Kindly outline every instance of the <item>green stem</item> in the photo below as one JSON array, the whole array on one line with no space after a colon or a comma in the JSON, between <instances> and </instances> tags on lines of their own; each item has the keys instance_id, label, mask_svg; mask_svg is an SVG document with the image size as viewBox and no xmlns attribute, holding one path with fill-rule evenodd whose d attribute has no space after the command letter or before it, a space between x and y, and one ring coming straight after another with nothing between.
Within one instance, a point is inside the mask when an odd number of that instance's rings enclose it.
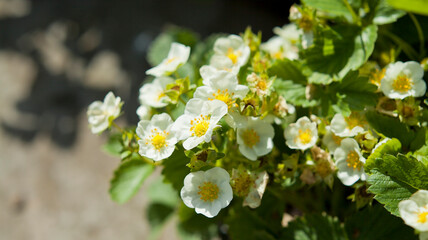
<instances>
[{"instance_id":1,"label":"green stem","mask_svg":"<svg viewBox=\"0 0 428 240\"><path fill-rule=\"evenodd\" d=\"M125 131L113 121L111 122L111 126L113 126L119 131L122 133Z\"/></svg>"},{"instance_id":2,"label":"green stem","mask_svg":"<svg viewBox=\"0 0 428 240\"><path fill-rule=\"evenodd\" d=\"M215 144L214 141L211 141L211 146L215 151L219 152L218 149Z\"/></svg>"},{"instance_id":3,"label":"green stem","mask_svg":"<svg viewBox=\"0 0 428 240\"><path fill-rule=\"evenodd\" d=\"M420 55L418 55L422 58L424 55L425 57L425 44L424 46L425 41L423 32L419 22L416 17L412 13L408 13L414 24L416 28L418 35L420 43Z\"/></svg>"},{"instance_id":4,"label":"green stem","mask_svg":"<svg viewBox=\"0 0 428 240\"><path fill-rule=\"evenodd\" d=\"M187 104L183 98L182 99L182 95L181 94L178 98L178 100L184 104L185 106Z\"/></svg>"},{"instance_id":5,"label":"green stem","mask_svg":"<svg viewBox=\"0 0 428 240\"><path fill-rule=\"evenodd\" d=\"M358 26L361 26L361 21L359 17L355 12L352 7L349 3L348 0L342 0L346 7L348 9L352 16L354 22L357 23Z\"/></svg>"},{"instance_id":6,"label":"green stem","mask_svg":"<svg viewBox=\"0 0 428 240\"><path fill-rule=\"evenodd\" d=\"M180 79L180 77L177 71L176 72L175 70L174 75L176 78L176 79Z\"/></svg>"}]
</instances>

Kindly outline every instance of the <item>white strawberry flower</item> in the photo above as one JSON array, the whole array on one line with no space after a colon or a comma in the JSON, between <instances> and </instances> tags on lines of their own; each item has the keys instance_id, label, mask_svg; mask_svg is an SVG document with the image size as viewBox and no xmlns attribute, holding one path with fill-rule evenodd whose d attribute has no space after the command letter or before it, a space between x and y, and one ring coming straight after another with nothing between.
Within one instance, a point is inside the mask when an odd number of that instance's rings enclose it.
<instances>
[{"instance_id":1,"label":"white strawberry flower","mask_svg":"<svg viewBox=\"0 0 428 240\"><path fill-rule=\"evenodd\" d=\"M294 59L298 59L298 47L294 46L289 42L281 37L277 36L275 36L271 38L266 42L260 45L260 48L265 51L269 53L272 58L276 59L280 59L287 58L292 60Z\"/></svg>"},{"instance_id":2,"label":"white strawberry flower","mask_svg":"<svg viewBox=\"0 0 428 240\"><path fill-rule=\"evenodd\" d=\"M366 159L362 156L359 145L355 139L350 138L346 138L341 141L341 145L335 150L334 155L335 162L338 170L337 176L341 180L344 185L348 186L352 185L360 179L364 181L368 178L365 172L363 167Z\"/></svg>"},{"instance_id":3,"label":"white strawberry flower","mask_svg":"<svg viewBox=\"0 0 428 240\"><path fill-rule=\"evenodd\" d=\"M266 171L263 171L256 175L256 178L254 182L250 187L250 189L248 195L244 198L243 205L244 206L248 206L251 208L256 208L260 206L262 198L264 194L269 178L269 176Z\"/></svg>"},{"instance_id":4,"label":"white strawberry flower","mask_svg":"<svg viewBox=\"0 0 428 240\"><path fill-rule=\"evenodd\" d=\"M250 48L246 45L241 37L236 35L229 35L228 37L224 37L217 39L214 45L214 56L220 56L228 58L233 64L233 66L237 66L239 70L239 68L246 64L249 58L250 54Z\"/></svg>"},{"instance_id":5,"label":"white strawberry flower","mask_svg":"<svg viewBox=\"0 0 428 240\"><path fill-rule=\"evenodd\" d=\"M105 97L103 102L99 101L96 101L90 104L87 111L88 122L91 129L92 133L97 134L102 132L109 127L112 121L119 116L121 111L121 107L123 104L120 97L115 97L113 93L109 92Z\"/></svg>"},{"instance_id":6,"label":"white strawberry flower","mask_svg":"<svg viewBox=\"0 0 428 240\"><path fill-rule=\"evenodd\" d=\"M148 120L150 119L152 115L152 111L151 107L144 104L142 104L137 108L136 112L140 120Z\"/></svg>"},{"instance_id":7,"label":"white strawberry flower","mask_svg":"<svg viewBox=\"0 0 428 240\"><path fill-rule=\"evenodd\" d=\"M253 161L257 160L258 156L263 156L271 152L273 145L274 130L271 124L259 118L253 117L247 117L245 123L238 125L237 130L237 144L238 142L240 152L247 158Z\"/></svg>"},{"instance_id":8,"label":"white strawberry flower","mask_svg":"<svg viewBox=\"0 0 428 240\"><path fill-rule=\"evenodd\" d=\"M210 60L210 65L208 65L217 71L225 71L230 72L235 75L237 75L239 72L241 66L237 65L234 64L231 59L225 56L221 55L213 55Z\"/></svg>"},{"instance_id":9,"label":"white strawberry flower","mask_svg":"<svg viewBox=\"0 0 428 240\"><path fill-rule=\"evenodd\" d=\"M186 63L189 57L190 53L190 47L175 42L171 44L171 45L167 58L166 58L158 65L146 71L146 74L149 75L156 76L154 77L168 76L174 72L175 72L177 68Z\"/></svg>"},{"instance_id":10,"label":"white strawberry flower","mask_svg":"<svg viewBox=\"0 0 428 240\"><path fill-rule=\"evenodd\" d=\"M233 198L233 193L229 182L231 177L227 171L218 167L216 167L206 171L200 171L189 173L184 180L184 185L180 193L182 200L187 207L195 209L196 213L205 215L207 217L211 218L217 216L220 210L228 206Z\"/></svg>"},{"instance_id":11,"label":"white strawberry flower","mask_svg":"<svg viewBox=\"0 0 428 240\"><path fill-rule=\"evenodd\" d=\"M298 119L296 123L292 123L286 128L284 132L284 136L286 140L286 145L292 149L296 149L305 150L315 145L318 139L318 135L317 126L316 122L312 122L306 116Z\"/></svg>"},{"instance_id":12,"label":"white strawberry flower","mask_svg":"<svg viewBox=\"0 0 428 240\"><path fill-rule=\"evenodd\" d=\"M331 131L330 126L327 126L326 128L326 132L322 140L323 144L327 147L330 153L333 154L335 150L339 147L343 138L336 135Z\"/></svg>"},{"instance_id":13,"label":"white strawberry flower","mask_svg":"<svg viewBox=\"0 0 428 240\"><path fill-rule=\"evenodd\" d=\"M281 27L275 27L272 31L283 39L289 42L294 45L297 44L300 38L300 37L303 33L303 31L297 27L297 25L293 23L292 23L284 25L281 29Z\"/></svg>"},{"instance_id":14,"label":"white strawberry flower","mask_svg":"<svg viewBox=\"0 0 428 240\"><path fill-rule=\"evenodd\" d=\"M312 30L304 30L300 28L299 29L295 23L285 24L282 28L278 27L275 27L273 31L284 39L291 43L294 48L293 51L298 51L297 47L297 43L301 40L301 44L304 49L306 49L312 45L313 43L313 39L314 35Z\"/></svg>"},{"instance_id":15,"label":"white strawberry flower","mask_svg":"<svg viewBox=\"0 0 428 240\"><path fill-rule=\"evenodd\" d=\"M209 67L202 67L200 71L203 78L203 82L204 86L201 86L197 88L194 94L194 98L197 98L207 100L218 100L222 101L227 104L229 108L236 106L235 99L242 99L245 97L249 90L248 86L238 84L238 80L236 76L230 72L224 71L216 71Z\"/></svg>"},{"instance_id":16,"label":"white strawberry flower","mask_svg":"<svg viewBox=\"0 0 428 240\"><path fill-rule=\"evenodd\" d=\"M155 161L159 161L163 159L168 158L173 153L177 139L174 132L171 129L173 122L170 116L166 113L161 113L163 114L154 115L151 120L141 120L138 124L136 131L137 134L140 139L138 142L139 146L139 154Z\"/></svg>"},{"instance_id":17,"label":"white strawberry flower","mask_svg":"<svg viewBox=\"0 0 428 240\"><path fill-rule=\"evenodd\" d=\"M186 140L183 142L183 146L187 151L195 147L202 142L210 142L212 137L213 130L221 125L217 124L222 117L227 113L228 109L227 105L223 102L218 100L209 101L205 101L201 99L193 98L188 101L185 108L184 115L181 115L175 122L173 128L176 132L179 140Z\"/></svg>"},{"instance_id":18,"label":"white strawberry flower","mask_svg":"<svg viewBox=\"0 0 428 240\"><path fill-rule=\"evenodd\" d=\"M257 173L256 172L252 172L246 169L242 165L237 169L232 169L232 177L231 182L233 191L235 195L244 198L243 206L248 206L252 208L256 208L260 206L261 200L264 194L268 181L269 177L266 171L261 172Z\"/></svg>"},{"instance_id":19,"label":"white strawberry flower","mask_svg":"<svg viewBox=\"0 0 428 240\"><path fill-rule=\"evenodd\" d=\"M410 226L419 231L424 232L428 231L428 190L419 190L411 196L408 200L404 200L400 202L398 206L401 218L403 219L406 224Z\"/></svg>"},{"instance_id":20,"label":"white strawberry flower","mask_svg":"<svg viewBox=\"0 0 428 240\"><path fill-rule=\"evenodd\" d=\"M139 92L139 100L142 105L145 105L156 108L161 108L167 106L169 98L165 95L166 87L169 84L174 83L173 79L169 77L158 77L153 80L153 82L144 84L140 89Z\"/></svg>"},{"instance_id":21,"label":"white strawberry flower","mask_svg":"<svg viewBox=\"0 0 428 240\"><path fill-rule=\"evenodd\" d=\"M398 62L389 64L386 70L384 78L382 78L380 88L385 95L389 98L394 99L403 99L409 96L420 97L424 95L426 91L426 84L423 79L424 71L421 65L414 61L404 62Z\"/></svg>"},{"instance_id":22,"label":"white strawberry flower","mask_svg":"<svg viewBox=\"0 0 428 240\"><path fill-rule=\"evenodd\" d=\"M332 120L330 125L330 129L336 136L343 137L350 137L358 135L360 133L365 132L364 127L366 123L363 119L362 115L358 113L353 113L348 117L344 117L342 114L339 113L335 114Z\"/></svg>"},{"instance_id":23,"label":"white strawberry flower","mask_svg":"<svg viewBox=\"0 0 428 240\"><path fill-rule=\"evenodd\" d=\"M307 49L308 48L313 44L314 38L314 34L312 30L308 30L310 31L304 31L304 33L303 33L301 42L303 49Z\"/></svg>"}]
</instances>

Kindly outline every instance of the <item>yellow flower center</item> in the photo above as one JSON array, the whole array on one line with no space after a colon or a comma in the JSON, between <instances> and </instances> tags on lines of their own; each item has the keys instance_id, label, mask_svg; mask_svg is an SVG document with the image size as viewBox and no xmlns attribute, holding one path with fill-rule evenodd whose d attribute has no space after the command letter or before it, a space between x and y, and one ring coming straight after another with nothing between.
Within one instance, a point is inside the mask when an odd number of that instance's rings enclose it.
<instances>
[{"instance_id":1,"label":"yellow flower center","mask_svg":"<svg viewBox=\"0 0 428 240\"><path fill-rule=\"evenodd\" d=\"M234 63L232 64L236 64L238 59L241 54L240 50L236 51L232 48L228 48L227 55L227 57Z\"/></svg>"},{"instance_id":2,"label":"yellow flower center","mask_svg":"<svg viewBox=\"0 0 428 240\"><path fill-rule=\"evenodd\" d=\"M209 123L210 117L209 115L205 115L205 116L201 114L200 117L196 117L195 119L190 121L191 126L190 131L192 132L192 136L202 137L207 131L209 127Z\"/></svg>"},{"instance_id":3,"label":"yellow flower center","mask_svg":"<svg viewBox=\"0 0 428 240\"><path fill-rule=\"evenodd\" d=\"M427 222L428 211L424 211L426 212L422 212L418 214L418 218L417 222L419 223L423 223Z\"/></svg>"},{"instance_id":4,"label":"yellow flower center","mask_svg":"<svg viewBox=\"0 0 428 240\"><path fill-rule=\"evenodd\" d=\"M354 127L358 126L362 126L365 122L362 118L358 113L353 112L349 117L345 117L345 120L348 126L348 128L352 130Z\"/></svg>"},{"instance_id":5,"label":"yellow flower center","mask_svg":"<svg viewBox=\"0 0 428 240\"><path fill-rule=\"evenodd\" d=\"M382 79L384 78L386 69L385 68L381 70L376 69L375 72L373 72L370 76L370 82L375 85L378 86L380 86L381 82Z\"/></svg>"},{"instance_id":6,"label":"yellow flower center","mask_svg":"<svg viewBox=\"0 0 428 240\"><path fill-rule=\"evenodd\" d=\"M413 83L410 78L409 79L406 75L402 74L403 75L399 75L394 81L392 85L393 89L396 91L403 93L407 92L412 88L413 84Z\"/></svg>"},{"instance_id":7,"label":"yellow flower center","mask_svg":"<svg viewBox=\"0 0 428 240\"><path fill-rule=\"evenodd\" d=\"M346 161L347 162L347 166L351 168L360 170L364 164L359 160L360 158L357 152L353 150L348 153Z\"/></svg>"},{"instance_id":8,"label":"yellow flower center","mask_svg":"<svg viewBox=\"0 0 428 240\"><path fill-rule=\"evenodd\" d=\"M158 99L157 100L159 101L164 97L167 95L163 92L162 92L158 94Z\"/></svg>"},{"instance_id":9,"label":"yellow flower center","mask_svg":"<svg viewBox=\"0 0 428 240\"><path fill-rule=\"evenodd\" d=\"M320 176L324 178L326 177L333 172L334 169L332 167L329 161L325 160L322 160L318 162L317 161L316 170Z\"/></svg>"},{"instance_id":10,"label":"yellow flower center","mask_svg":"<svg viewBox=\"0 0 428 240\"><path fill-rule=\"evenodd\" d=\"M272 54L272 58L277 59L281 59L282 57L282 51L277 51L276 53Z\"/></svg>"},{"instance_id":11,"label":"yellow flower center","mask_svg":"<svg viewBox=\"0 0 428 240\"><path fill-rule=\"evenodd\" d=\"M248 195L251 185L255 184L254 183L254 179L251 176L251 175L245 172L241 174L236 178L234 179L234 183L232 187L234 191L234 192L237 196L244 197Z\"/></svg>"},{"instance_id":12,"label":"yellow flower center","mask_svg":"<svg viewBox=\"0 0 428 240\"><path fill-rule=\"evenodd\" d=\"M167 141L166 143L166 138L169 134L170 133L165 131L167 130L161 131L160 131L156 128L155 128L151 130L151 134L152 133L146 141L145 144L150 144L158 151L159 151L163 148L168 146Z\"/></svg>"},{"instance_id":13,"label":"yellow flower center","mask_svg":"<svg viewBox=\"0 0 428 240\"><path fill-rule=\"evenodd\" d=\"M306 13L305 15L301 16L303 17L299 19L297 23L301 29L302 28L305 31L310 31L312 28L313 24L312 21L313 23L312 17L307 15Z\"/></svg>"},{"instance_id":14,"label":"yellow flower center","mask_svg":"<svg viewBox=\"0 0 428 240\"><path fill-rule=\"evenodd\" d=\"M178 57L174 57L167 59L167 60L165 64L169 64L178 59L176 58Z\"/></svg>"},{"instance_id":15,"label":"yellow flower center","mask_svg":"<svg viewBox=\"0 0 428 240\"><path fill-rule=\"evenodd\" d=\"M261 78L257 83L257 88L263 91L267 89L267 85L266 80Z\"/></svg>"},{"instance_id":16,"label":"yellow flower center","mask_svg":"<svg viewBox=\"0 0 428 240\"><path fill-rule=\"evenodd\" d=\"M340 145L342 140L342 138L338 136L333 133L332 134L332 138L336 145Z\"/></svg>"},{"instance_id":17,"label":"yellow flower center","mask_svg":"<svg viewBox=\"0 0 428 240\"><path fill-rule=\"evenodd\" d=\"M258 134L252 129L246 129L242 134L242 138L243 140L245 145L251 148L257 144L260 140L260 138Z\"/></svg>"},{"instance_id":18,"label":"yellow flower center","mask_svg":"<svg viewBox=\"0 0 428 240\"><path fill-rule=\"evenodd\" d=\"M222 90L218 89L217 92L212 94L212 96L215 98L207 98L210 100L218 100L222 101L228 105L228 108L230 108L235 105L235 101L233 99L234 93L229 94L228 89Z\"/></svg>"},{"instance_id":19,"label":"yellow flower center","mask_svg":"<svg viewBox=\"0 0 428 240\"><path fill-rule=\"evenodd\" d=\"M310 129L307 129L303 131L302 129L299 129L299 132L297 136L297 140L298 140L303 144L307 144L311 142L312 137L312 133Z\"/></svg>"},{"instance_id":20,"label":"yellow flower center","mask_svg":"<svg viewBox=\"0 0 428 240\"><path fill-rule=\"evenodd\" d=\"M207 201L213 202L212 201L217 199L218 197L219 189L217 185L211 182L204 182L202 186L198 186L199 190L198 194L200 195L200 199L206 202Z\"/></svg>"}]
</instances>

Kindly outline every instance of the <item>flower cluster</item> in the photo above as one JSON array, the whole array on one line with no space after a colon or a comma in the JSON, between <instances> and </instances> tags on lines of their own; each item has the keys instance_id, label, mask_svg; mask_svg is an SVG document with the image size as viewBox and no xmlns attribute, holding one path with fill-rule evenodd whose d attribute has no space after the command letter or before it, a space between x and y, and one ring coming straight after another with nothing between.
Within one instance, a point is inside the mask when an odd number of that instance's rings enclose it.
<instances>
[{"instance_id":1,"label":"flower cluster","mask_svg":"<svg viewBox=\"0 0 428 240\"><path fill-rule=\"evenodd\" d=\"M254 108L258 107L251 98L256 97L265 101L276 93L271 85L261 85L263 73L251 72L246 79L249 86L239 84L238 74L242 66L246 65L251 53L250 48L241 37L234 35L228 37L220 38L214 44L214 52L209 65L205 65L200 68L200 75L202 79L202 85L194 89L191 99L186 102L183 114L174 120L166 113L156 114L150 117L151 113L166 107L172 103L171 99L167 94L170 86L175 84L177 80L169 76L175 72L178 67L186 63L190 53L190 48L178 43L173 43L167 57L157 66L146 72L156 77L151 83L144 84L140 90L140 106L137 111L141 119L136 129L140 155L156 162L172 156L177 144L182 141L183 148L189 151L196 148L205 149L205 144L212 143L214 136L221 137L223 128L234 131L236 144L241 156L251 161L255 161L271 153L274 146L275 129L266 114L278 119L276 123L285 125L283 134L285 139L284 147L304 152L309 149L323 147L333 156L334 162L330 160L330 155L326 153L313 158L314 167L308 162L308 167L304 168L301 177L302 181L308 184L315 184L317 176L324 178L332 175L337 167L337 176L344 185L351 186L359 180L364 181L368 178L364 170L365 156L362 148L366 148L361 139L376 133L369 128L363 112L354 111L348 117L339 112L330 119L302 116L295 122L286 121L286 117L295 111L293 106L278 98L287 110L280 115L275 109L254 111L249 113L246 108L250 105ZM209 217L216 216L221 208L227 207L232 198L229 172L218 167L214 170L193 172L186 177L181 195L186 205ZM398 62L390 65L380 83L380 88L386 96L393 99L411 96L416 97L425 94L425 83L421 79L423 72L420 66L414 62L402 63ZM298 32L295 25L289 25L275 31L280 35L260 45L260 53L265 54L267 58L280 59L295 59L297 55L293 55L284 50L295 52ZM88 111L89 121L94 132L100 132L108 127L111 120L118 116L120 109L120 97L115 100L109 92L104 103L96 102L91 105ZM263 187L257 191L250 190L250 185L254 185L254 189L258 189L255 176L263 172L254 172L247 176L247 180L242 180L246 174L233 177L235 194L245 198L244 204L253 207L258 206L269 177L264 171ZM274 49L272 45L277 38L281 38L281 47ZM250 196L256 196L258 203L248 203ZM249 87L262 89L266 92L250 91ZM241 181L250 184L243 188ZM215 174L220 174L214 182ZM319 126L322 121L324 126Z\"/></svg>"},{"instance_id":2,"label":"flower cluster","mask_svg":"<svg viewBox=\"0 0 428 240\"><path fill-rule=\"evenodd\" d=\"M288 198L282 194L289 191L300 194L299 189L310 189L325 185L329 188L353 188L355 193L347 198L356 202L357 209L370 205L376 194L375 177L396 180L390 171L384 169L388 164L385 159L407 159L413 164L425 167L427 113L424 99L426 88L423 65L415 61L400 62L391 59L378 62L356 59L363 52L367 54L370 47L361 47L359 41L365 41L363 45L375 44L364 35L349 39L360 49L345 62L328 63L334 58L345 59L346 52L340 42L349 37L349 30L329 26L328 15L321 15L311 7L294 5L290 11L291 23L273 30L276 35L266 42L249 29L242 35L217 36L215 41L198 48L172 41L168 55L156 66L146 71L149 77L139 90L140 107L136 110L140 120L135 130L122 130L123 162L137 156L147 164L164 165L166 175L177 167L177 173L166 177L179 192L184 205L209 218L217 217L222 209L234 205L256 209L262 206L267 194L281 200ZM405 223L424 233L428 232L427 191L422 189L399 204L394 200ZM121 101L110 92L103 102L95 102L88 108L88 118L93 133L99 133L110 127L120 112ZM371 30L367 27L358 30L362 32ZM296 209L302 208L297 199ZM326 190L320 187L318 193ZM398 160L391 164L400 164Z\"/></svg>"}]
</instances>

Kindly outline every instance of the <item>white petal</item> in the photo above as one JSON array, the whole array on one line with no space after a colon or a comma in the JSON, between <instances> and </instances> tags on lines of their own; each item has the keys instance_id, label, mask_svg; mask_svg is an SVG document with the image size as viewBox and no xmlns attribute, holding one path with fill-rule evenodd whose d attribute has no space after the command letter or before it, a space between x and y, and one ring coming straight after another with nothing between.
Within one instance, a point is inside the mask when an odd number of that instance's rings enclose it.
<instances>
[{"instance_id":1,"label":"white petal","mask_svg":"<svg viewBox=\"0 0 428 240\"><path fill-rule=\"evenodd\" d=\"M411 226L414 227L417 225L418 216L419 210L419 208L415 202L411 200L403 200L398 205L401 218L403 219L406 224Z\"/></svg>"},{"instance_id":2,"label":"white petal","mask_svg":"<svg viewBox=\"0 0 428 240\"><path fill-rule=\"evenodd\" d=\"M339 179L340 179L343 184L347 186L351 186L360 179L359 175L353 174L352 173L354 172L348 171L341 171L339 170L337 174Z\"/></svg>"},{"instance_id":3,"label":"white petal","mask_svg":"<svg viewBox=\"0 0 428 240\"><path fill-rule=\"evenodd\" d=\"M146 120L150 119L151 111L150 107L145 105L141 105L138 107L136 112L140 120Z\"/></svg>"},{"instance_id":4,"label":"white petal","mask_svg":"<svg viewBox=\"0 0 428 240\"><path fill-rule=\"evenodd\" d=\"M422 79L417 81L416 81L413 87L414 91L414 92L413 96L416 97L420 97L424 95L425 95L426 89L426 84L424 80Z\"/></svg>"},{"instance_id":5,"label":"white petal","mask_svg":"<svg viewBox=\"0 0 428 240\"><path fill-rule=\"evenodd\" d=\"M215 182L218 180L228 182L230 181L230 176L228 172L224 169L219 167L215 167L210 169L205 172L205 177L208 181L212 181Z\"/></svg>"},{"instance_id":6,"label":"white petal","mask_svg":"<svg viewBox=\"0 0 428 240\"><path fill-rule=\"evenodd\" d=\"M204 138L202 137L191 137L187 138L183 143L183 147L187 150L190 150L197 146L204 141Z\"/></svg>"},{"instance_id":7,"label":"white petal","mask_svg":"<svg viewBox=\"0 0 428 240\"><path fill-rule=\"evenodd\" d=\"M244 145L246 144L240 144L239 147L239 149L242 155L243 155L250 160L254 161L257 160L257 153L256 155L255 150L246 146Z\"/></svg>"},{"instance_id":8,"label":"white petal","mask_svg":"<svg viewBox=\"0 0 428 240\"><path fill-rule=\"evenodd\" d=\"M157 114L152 117L151 121L152 125L158 127L162 130L166 130L173 122L170 116L166 113L160 113L162 114Z\"/></svg>"},{"instance_id":9,"label":"white petal","mask_svg":"<svg viewBox=\"0 0 428 240\"><path fill-rule=\"evenodd\" d=\"M412 61L407 61L409 62L404 63L403 70L406 75L407 73L409 77L410 75L412 79L422 79L423 75L424 75L424 71L422 67L418 62Z\"/></svg>"},{"instance_id":10,"label":"white petal","mask_svg":"<svg viewBox=\"0 0 428 240\"><path fill-rule=\"evenodd\" d=\"M203 108L205 104L206 100L204 100L197 98L191 98L187 103L185 109L185 114L188 115L194 115L199 116L202 111L201 107Z\"/></svg>"},{"instance_id":11,"label":"white petal","mask_svg":"<svg viewBox=\"0 0 428 240\"><path fill-rule=\"evenodd\" d=\"M214 92L212 88L208 86L200 86L195 90L194 95L193 97L196 98L204 100L212 99L214 98L213 94Z\"/></svg>"},{"instance_id":12,"label":"white petal","mask_svg":"<svg viewBox=\"0 0 428 240\"><path fill-rule=\"evenodd\" d=\"M426 190L420 190L418 191L412 195L410 199L416 203L419 207L428 207L428 191Z\"/></svg>"}]
</instances>

